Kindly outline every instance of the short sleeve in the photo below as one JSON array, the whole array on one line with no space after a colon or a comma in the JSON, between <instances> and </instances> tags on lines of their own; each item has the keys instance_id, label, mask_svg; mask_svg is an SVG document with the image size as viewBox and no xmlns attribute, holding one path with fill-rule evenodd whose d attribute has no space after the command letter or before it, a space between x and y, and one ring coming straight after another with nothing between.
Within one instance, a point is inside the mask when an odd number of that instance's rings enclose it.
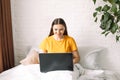
<instances>
[{"instance_id":1,"label":"short sleeve","mask_svg":"<svg viewBox=\"0 0 120 80\"><path fill-rule=\"evenodd\" d=\"M39 49L41 49L45 51L47 50L47 39L44 39L39 46Z\"/></svg>"},{"instance_id":2,"label":"short sleeve","mask_svg":"<svg viewBox=\"0 0 120 80\"><path fill-rule=\"evenodd\" d=\"M75 40L72 38L70 43L71 47L72 52L73 51L77 50L77 46Z\"/></svg>"}]
</instances>

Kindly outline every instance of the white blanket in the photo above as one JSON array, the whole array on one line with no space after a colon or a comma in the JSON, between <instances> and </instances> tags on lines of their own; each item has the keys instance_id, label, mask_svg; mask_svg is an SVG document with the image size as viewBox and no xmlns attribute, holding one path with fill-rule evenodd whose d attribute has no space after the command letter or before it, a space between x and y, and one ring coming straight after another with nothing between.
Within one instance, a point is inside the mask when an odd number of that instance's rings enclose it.
<instances>
[{"instance_id":1,"label":"white blanket","mask_svg":"<svg viewBox=\"0 0 120 80\"><path fill-rule=\"evenodd\" d=\"M23 66L25 65L19 65L11 69L5 71L1 73L0 74L0 80L106 80L104 79L108 80L120 80L120 79L117 78L119 77L116 77L116 74L110 71L98 70L92 70L84 69L78 64L74 65L74 69L73 73L72 71L53 71L45 73L41 73L40 70L39 64L35 64L31 65Z\"/></svg>"}]
</instances>

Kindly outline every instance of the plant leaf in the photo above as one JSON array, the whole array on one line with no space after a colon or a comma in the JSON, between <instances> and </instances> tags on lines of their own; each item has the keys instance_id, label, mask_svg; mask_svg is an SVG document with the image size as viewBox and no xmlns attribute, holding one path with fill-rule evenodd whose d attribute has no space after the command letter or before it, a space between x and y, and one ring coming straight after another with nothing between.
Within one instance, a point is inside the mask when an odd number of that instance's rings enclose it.
<instances>
[{"instance_id":1,"label":"plant leaf","mask_svg":"<svg viewBox=\"0 0 120 80\"><path fill-rule=\"evenodd\" d=\"M100 28L103 30L105 30L105 23L106 22L102 21L101 22Z\"/></svg>"},{"instance_id":2,"label":"plant leaf","mask_svg":"<svg viewBox=\"0 0 120 80\"><path fill-rule=\"evenodd\" d=\"M100 28L103 30L105 30L106 25L105 27L106 23L104 20L104 13L101 17L101 21L100 19L101 23Z\"/></svg>"},{"instance_id":3,"label":"plant leaf","mask_svg":"<svg viewBox=\"0 0 120 80\"><path fill-rule=\"evenodd\" d=\"M96 0L93 0L94 4L96 3Z\"/></svg>"},{"instance_id":4,"label":"plant leaf","mask_svg":"<svg viewBox=\"0 0 120 80\"><path fill-rule=\"evenodd\" d=\"M116 17L116 22L117 24L120 20L120 10L117 10L119 11L115 14L117 14Z\"/></svg>"},{"instance_id":5,"label":"plant leaf","mask_svg":"<svg viewBox=\"0 0 120 80\"><path fill-rule=\"evenodd\" d=\"M98 18L96 17L94 21L95 22L97 22Z\"/></svg>"},{"instance_id":6,"label":"plant leaf","mask_svg":"<svg viewBox=\"0 0 120 80\"><path fill-rule=\"evenodd\" d=\"M107 11L105 14L104 12L104 16L103 21L105 22L109 21L107 20L110 19L110 15Z\"/></svg>"},{"instance_id":7,"label":"plant leaf","mask_svg":"<svg viewBox=\"0 0 120 80\"><path fill-rule=\"evenodd\" d=\"M102 6L100 6L95 9L95 10L99 12L101 12L102 8Z\"/></svg>"},{"instance_id":8,"label":"plant leaf","mask_svg":"<svg viewBox=\"0 0 120 80\"><path fill-rule=\"evenodd\" d=\"M112 34L114 34L118 28L118 25L115 23L113 23L111 30Z\"/></svg>"},{"instance_id":9,"label":"plant leaf","mask_svg":"<svg viewBox=\"0 0 120 80\"><path fill-rule=\"evenodd\" d=\"M106 36L111 32L107 32L106 34L105 32L105 36Z\"/></svg>"},{"instance_id":10,"label":"plant leaf","mask_svg":"<svg viewBox=\"0 0 120 80\"><path fill-rule=\"evenodd\" d=\"M119 3L119 0L108 0L108 2L112 4L117 3Z\"/></svg>"},{"instance_id":11,"label":"plant leaf","mask_svg":"<svg viewBox=\"0 0 120 80\"><path fill-rule=\"evenodd\" d=\"M118 42L120 38L120 36L116 35L116 42Z\"/></svg>"},{"instance_id":12,"label":"plant leaf","mask_svg":"<svg viewBox=\"0 0 120 80\"><path fill-rule=\"evenodd\" d=\"M114 3L118 3L120 1L118 0L113 0Z\"/></svg>"},{"instance_id":13,"label":"plant leaf","mask_svg":"<svg viewBox=\"0 0 120 80\"><path fill-rule=\"evenodd\" d=\"M116 22L117 24L120 20L120 15L116 17Z\"/></svg>"},{"instance_id":14,"label":"plant leaf","mask_svg":"<svg viewBox=\"0 0 120 80\"><path fill-rule=\"evenodd\" d=\"M106 5L105 4L102 10L103 11L107 12L110 8L110 6Z\"/></svg>"},{"instance_id":15,"label":"plant leaf","mask_svg":"<svg viewBox=\"0 0 120 80\"><path fill-rule=\"evenodd\" d=\"M111 28L112 20L111 19L104 25L106 26L105 29L107 31Z\"/></svg>"},{"instance_id":16,"label":"plant leaf","mask_svg":"<svg viewBox=\"0 0 120 80\"><path fill-rule=\"evenodd\" d=\"M117 8L116 4L113 4L111 10L114 14L117 12Z\"/></svg>"},{"instance_id":17,"label":"plant leaf","mask_svg":"<svg viewBox=\"0 0 120 80\"><path fill-rule=\"evenodd\" d=\"M120 8L117 12L118 17L120 14Z\"/></svg>"},{"instance_id":18,"label":"plant leaf","mask_svg":"<svg viewBox=\"0 0 120 80\"><path fill-rule=\"evenodd\" d=\"M109 3L113 4L113 0L108 0Z\"/></svg>"},{"instance_id":19,"label":"plant leaf","mask_svg":"<svg viewBox=\"0 0 120 80\"><path fill-rule=\"evenodd\" d=\"M109 0L102 0L106 2Z\"/></svg>"},{"instance_id":20,"label":"plant leaf","mask_svg":"<svg viewBox=\"0 0 120 80\"><path fill-rule=\"evenodd\" d=\"M98 12L94 12L93 15L93 17L96 17L97 13Z\"/></svg>"},{"instance_id":21,"label":"plant leaf","mask_svg":"<svg viewBox=\"0 0 120 80\"><path fill-rule=\"evenodd\" d=\"M105 34L107 32L105 31L104 31L100 34Z\"/></svg>"}]
</instances>

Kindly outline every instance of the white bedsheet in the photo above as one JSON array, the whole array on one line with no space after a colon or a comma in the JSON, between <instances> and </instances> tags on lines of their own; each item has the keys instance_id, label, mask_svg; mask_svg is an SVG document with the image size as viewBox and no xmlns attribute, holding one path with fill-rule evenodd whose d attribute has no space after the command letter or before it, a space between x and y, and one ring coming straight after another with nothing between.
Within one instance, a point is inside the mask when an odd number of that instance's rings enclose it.
<instances>
[{"instance_id":1,"label":"white bedsheet","mask_svg":"<svg viewBox=\"0 0 120 80\"><path fill-rule=\"evenodd\" d=\"M0 80L119 80L117 76L119 75L117 74L116 76L116 73L111 71L97 70L90 70L84 69L78 64L77 63L74 67L74 71L73 72L71 71L53 71L45 73L41 73L40 70L39 64L35 64L31 65L23 66L25 65L19 65L11 69L5 71L1 73L0 74Z\"/></svg>"}]
</instances>

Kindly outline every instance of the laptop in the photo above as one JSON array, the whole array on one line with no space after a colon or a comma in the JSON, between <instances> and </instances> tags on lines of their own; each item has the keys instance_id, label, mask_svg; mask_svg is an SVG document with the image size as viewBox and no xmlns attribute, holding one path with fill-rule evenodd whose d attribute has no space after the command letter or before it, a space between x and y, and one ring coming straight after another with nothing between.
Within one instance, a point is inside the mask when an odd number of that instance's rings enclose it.
<instances>
[{"instance_id":1,"label":"laptop","mask_svg":"<svg viewBox=\"0 0 120 80\"><path fill-rule=\"evenodd\" d=\"M40 64L39 62L40 66L40 72L44 72L45 73L46 72L60 70L68 70L73 71L73 58L72 53L47 53L49 54L44 53L40 53L39 56L39 60Z\"/></svg>"}]
</instances>

